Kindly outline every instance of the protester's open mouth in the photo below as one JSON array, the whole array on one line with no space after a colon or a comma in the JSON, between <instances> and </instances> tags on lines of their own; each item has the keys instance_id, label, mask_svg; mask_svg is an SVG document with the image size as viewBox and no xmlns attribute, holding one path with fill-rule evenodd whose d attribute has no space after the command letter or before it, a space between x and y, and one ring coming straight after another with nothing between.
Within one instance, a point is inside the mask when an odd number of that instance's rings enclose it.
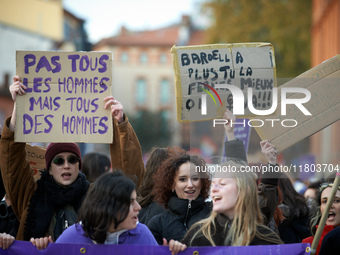
<instances>
[{"instance_id":1,"label":"protester's open mouth","mask_svg":"<svg viewBox=\"0 0 340 255\"><path fill-rule=\"evenodd\" d=\"M190 194L194 194L195 192L195 190L191 190L189 191L185 191L185 193Z\"/></svg>"},{"instance_id":2,"label":"protester's open mouth","mask_svg":"<svg viewBox=\"0 0 340 255\"><path fill-rule=\"evenodd\" d=\"M328 216L328 220L334 220L335 216L335 214L331 212L330 212Z\"/></svg>"},{"instance_id":3,"label":"protester's open mouth","mask_svg":"<svg viewBox=\"0 0 340 255\"><path fill-rule=\"evenodd\" d=\"M222 199L222 197L218 196L214 196L213 199L214 202L218 201Z\"/></svg>"},{"instance_id":4,"label":"protester's open mouth","mask_svg":"<svg viewBox=\"0 0 340 255\"><path fill-rule=\"evenodd\" d=\"M62 176L63 179L69 179L71 176L71 174L67 172L65 173L63 173Z\"/></svg>"}]
</instances>

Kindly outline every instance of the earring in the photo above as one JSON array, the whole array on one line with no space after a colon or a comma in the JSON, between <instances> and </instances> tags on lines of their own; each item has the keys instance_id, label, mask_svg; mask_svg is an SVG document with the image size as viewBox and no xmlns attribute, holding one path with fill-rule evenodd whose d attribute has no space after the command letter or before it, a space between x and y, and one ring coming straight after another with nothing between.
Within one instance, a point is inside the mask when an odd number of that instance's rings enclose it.
<instances>
[{"instance_id":1,"label":"earring","mask_svg":"<svg viewBox=\"0 0 340 255\"><path fill-rule=\"evenodd\" d=\"M176 192L174 191L176 190L172 190L172 193Z\"/></svg>"}]
</instances>

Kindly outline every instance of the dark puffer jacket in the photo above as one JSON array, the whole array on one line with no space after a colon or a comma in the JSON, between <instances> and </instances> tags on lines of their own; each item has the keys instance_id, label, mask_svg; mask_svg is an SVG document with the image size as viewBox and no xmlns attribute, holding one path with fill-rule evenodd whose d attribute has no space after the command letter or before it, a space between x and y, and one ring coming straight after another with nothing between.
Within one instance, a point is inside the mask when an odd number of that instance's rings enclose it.
<instances>
[{"instance_id":1,"label":"dark puffer jacket","mask_svg":"<svg viewBox=\"0 0 340 255\"><path fill-rule=\"evenodd\" d=\"M211 202L204 201L203 197L199 196L196 200L181 199L174 195L170 199L168 205L168 210L160 214L155 216L149 221L148 226L155 238L159 245L163 245L163 238L166 238L168 242L172 239L177 240L181 240L185 235L189 228L195 223L202 219L206 218L209 214L211 212L212 206Z\"/></svg>"},{"instance_id":2,"label":"dark puffer jacket","mask_svg":"<svg viewBox=\"0 0 340 255\"><path fill-rule=\"evenodd\" d=\"M217 214L217 216L214 220L214 224L215 225L211 224L211 228L212 238L216 246L231 246L231 241L229 240L226 244L225 240L231 227L232 220L227 219L229 218L222 214ZM263 236L257 234L254 238L249 245L267 245L280 244L282 243L280 239L274 231L260 224L257 228L257 232ZM201 229L202 225L197 225L190 229L181 242L189 247L192 246L212 246L212 244L202 233L198 234L192 241L193 236ZM263 238L264 235L267 238Z\"/></svg>"},{"instance_id":3,"label":"dark puffer jacket","mask_svg":"<svg viewBox=\"0 0 340 255\"><path fill-rule=\"evenodd\" d=\"M290 208L284 204L280 204L279 207L283 212L285 219L280 223L278 227L280 236L282 240L285 244L296 243L301 243L303 239L304 239L312 235L310 228L310 220L308 215L298 215L302 213L295 208Z\"/></svg>"}]
</instances>

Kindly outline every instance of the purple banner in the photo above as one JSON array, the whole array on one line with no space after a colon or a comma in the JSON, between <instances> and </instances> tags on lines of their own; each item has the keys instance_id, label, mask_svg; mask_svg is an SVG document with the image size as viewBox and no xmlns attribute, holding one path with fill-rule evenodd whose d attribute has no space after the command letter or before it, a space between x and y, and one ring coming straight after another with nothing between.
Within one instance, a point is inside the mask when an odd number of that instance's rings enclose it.
<instances>
[{"instance_id":1,"label":"purple banner","mask_svg":"<svg viewBox=\"0 0 340 255\"><path fill-rule=\"evenodd\" d=\"M251 128L250 126L245 124L244 126L242 125L235 125L234 132L235 138L240 140L243 141L245 148L246 153L247 155L249 144L250 134ZM244 119L246 121L242 121L243 119L239 119L235 122L238 123L248 123L249 119Z\"/></svg>"},{"instance_id":2,"label":"purple banner","mask_svg":"<svg viewBox=\"0 0 340 255\"><path fill-rule=\"evenodd\" d=\"M315 175L316 170L315 167L315 156L311 154L306 155L302 156L299 159L299 166L300 174L299 176L300 180L308 180L312 179Z\"/></svg>"},{"instance_id":3,"label":"purple banner","mask_svg":"<svg viewBox=\"0 0 340 255\"><path fill-rule=\"evenodd\" d=\"M93 255L100 255L123 254L128 255L132 254L145 255L155 254L160 255L169 255L170 252L167 246L152 246L130 245L106 245L84 244L54 244L56 243L49 244L47 249L38 251L30 242L19 241L15 241L11 247L6 250L0 249L0 254L9 255L23 255L21 254L30 255L38 254L61 255L59 254L68 255L80 254ZM247 255L245 254L254 255L270 255L307 255L310 245L308 244L289 244L285 245L250 246L244 246L234 247L230 246L208 247L191 247L180 253L182 255L190 255L194 254L205 255L220 255L224 254L233 255Z\"/></svg>"}]
</instances>

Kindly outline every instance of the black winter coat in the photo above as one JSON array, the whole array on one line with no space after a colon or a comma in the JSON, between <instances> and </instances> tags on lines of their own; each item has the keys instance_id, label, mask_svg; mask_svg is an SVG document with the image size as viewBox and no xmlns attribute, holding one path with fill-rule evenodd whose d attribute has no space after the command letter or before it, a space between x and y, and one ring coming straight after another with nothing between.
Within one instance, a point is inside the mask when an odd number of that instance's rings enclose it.
<instances>
[{"instance_id":1,"label":"black winter coat","mask_svg":"<svg viewBox=\"0 0 340 255\"><path fill-rule=\"evenodd\" d=\"M212 224L211 227L212 238L214 241L216 246L230 246L230 240L228 244L225 244L225 240L227 236L233 220L229 220L225 215L221 214L217 214L217 216L214 221L215 221L215 229ZM260 224L257 228L258 232L267 237L267 241L258 236L253 237L255 238L250 242L250 245L267 245L278 244L282 242L275 232L268 228ZM191 243L191 240L195 233L201 229L201 225L197 225L189 230L185 237L180 241L188 246L212 246L209 240L202 234L197 235Z\"/></svg>"},{"instance_id":2,"label":"black winter coat","mask_svg":"<svg viewBox=\"0 0 340 255\"><path fill-rule=\"evenodd\" d=\"M304 239L312 235L310 227L310 220L308 215L301 216L299 211L295 208L290 208L284 204L280 204L279 207L283 212L283 215L285 218L278 226L279 233L282 240L285 244L296 243L301 243L303 239Z\"/></svg>"},{"instance_id":3,"label":"black winter coat","mask_svg":"<svg viewBox=\"0 0 340 255\"><path fill-rule=\"evenodd\" d=\"M147 225L148 225L148 223L154 216L166 211L165 207L154 201L148 205L142 208L139 212L138 216L139 222L144 224Z\"/></svg>"},{"instance_id":4,"label":"black winter coat","mask_svg":"<svg viewBox=\"0 0 340 255\"><path fill-rule=\"evenodd\" d=\"M155 238L159 245L163 245L163 238L166 238L168 242L172 239L177 240L181 240L185 235L189 228L195 223L205 218L210 214L212 207L211 202L205 202L204 198L200 196L195 200L190 201L187 199L180 199L175 195L170 198L168 205L168 210L162 213L155 216L149 221L148 226Z\"/></svg>"}]
</instances>

